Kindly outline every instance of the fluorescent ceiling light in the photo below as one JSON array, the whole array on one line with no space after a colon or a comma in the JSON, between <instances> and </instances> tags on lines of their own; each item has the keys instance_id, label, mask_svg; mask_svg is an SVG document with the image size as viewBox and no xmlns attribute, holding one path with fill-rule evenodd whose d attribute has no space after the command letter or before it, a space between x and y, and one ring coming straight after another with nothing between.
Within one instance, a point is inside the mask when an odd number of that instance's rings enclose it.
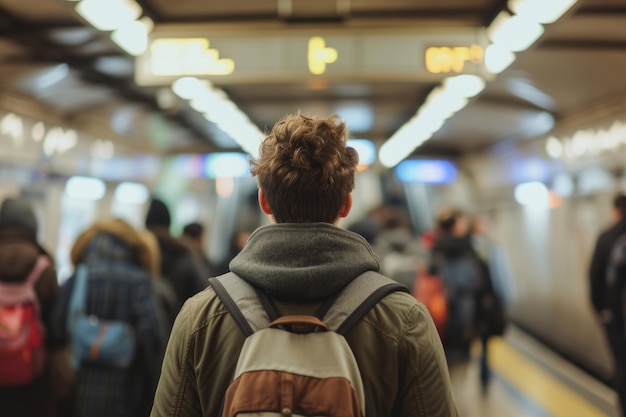
<instances>
[{"instance_id":1,"label":"fluorescent ceiling light","mask_svg":"<svg viewBox=\"0 0 626 417\"><path fill-rule=\"evenodd\" d=\"M97 29L103 31L110 31L118 29L136 20L141 16L142 10L140 6L133 0L82 0L76 7L76 11L86 20Z\"/></svg>"},{"instance_id":2,"label":"fluorescent ceiling light","mask_svg":"<svg viewBox=\"0 0 626 417\"><path fill-rule=\"evenodd\" d=\"M119 46L130 55L135 56L143 54L148 49L148 36L154 24L150 18L141 18L143 19L126 24L115 31L111 35L111 39Z\"/></svg>"},{"instance_id":3,"label":"fluorescent ceiling light","mask_svg":"<svg viewBox=\"0 0 626 417\"><path fill-rule=\"evenodd\" d=\"M402 126L396 133L381 146L379 153L379 160L383 166L390 168L396 165L413 152L413 150L429 139L432 133L423 129L418 118L414 117Z\"/></svg>"},{"instance_id":4,"label":"fluorescent ceiling light","mask_svg":"<svg viewBox=\"0 0 626 417\"><path fill-rule=\"evenodd\" d=\"M544 30L543 26L527 17L519 16L512 16L503 10L494 20L488 29L488 35L492 42L510 51L517 52L525 50L529 47L543 34Z\"/></svg>"},{"instance_id":5,"label":"fluorescent ceiling light","mask_svg":"<svg viewBox=\"0 0 626 417\"><path fill-rule=\"evenodd\" d=\"M445 120L464 107L468 102L467 98L457 93L457 91L442 87L438 87L430 93L421 109L419 110L419 114L426 113L432 118Z\"/></svg>"},{"instance_id":6,"label":"fluorescent ceiling light","mask_svg":"<svg viewBox=\"0 0 626 417\"><path fill-rule=\"evenodd\" d=\"M215 124L221 130L228 135L246 152L254 158L258 157L259 151L259 146L264 135L235 104L231 101L223 90L214 87L207 81L202 81L193 77L184 77L175 81L172 86L172 90L181 98L190 100L190 106L197 111L204 114L205 119Z\"/></svg>"},{"instance_id":7,"label":"fluorescent ceiling light","mask_svg":"<svg viewBox=\"0 0 626 417\"><path fill-rule=\"evenodd\" d=\"M539 23L548 24L555 22L577 2L577 0L509 0L508 4L510 9L517 15L527 17Z\"/></svg>"},{"instance_id":8,"label":"fluorescent ceiling light","mask_svg":"<svg viewBox=\"0 0 626 417\"><path fill-rule=\"evenodd\" d=\"M466 74L464 75L453 76L445 79L443 84L444 88L462 97L468 98L473 97L480 93L485 87L485 82L480 76Z\"/></svg>"},{"instance_id":9,"label":"fluorescent ceiling light","mask_svg":"<svg viewBox=\"0 0 626 417\"><path fill-rule=\"evenodd\" d=\"M172 85L172 89L176 95L183 99L187 100L191 100L195 98L200 96L207 87L205 83L194 77L183 77L176 80Z\"/></svg>"},{"instance_id":10,"label":"fluorescent ceiling light","mask_svg":"<svg viewBox=\"0 0 626 417\"><path fill-rule=\"evenodd\" d=\"M485 67L488 72L495 75L500 73L510 66L515 61L516 57L515 53L514 53L500 45L491 44L485 49Z\"/></svg>"}]
</instances>

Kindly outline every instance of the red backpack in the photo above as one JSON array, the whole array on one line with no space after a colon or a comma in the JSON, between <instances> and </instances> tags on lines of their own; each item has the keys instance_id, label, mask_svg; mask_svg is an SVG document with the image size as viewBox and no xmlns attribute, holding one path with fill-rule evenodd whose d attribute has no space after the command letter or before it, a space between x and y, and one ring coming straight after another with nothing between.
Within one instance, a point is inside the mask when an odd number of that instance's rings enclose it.
<instances>
[{"instance_id":1,"label":"red backpack","mask_svg":"<svg viewBox=\"0 0 626 417\"><path fill-rule=\"evenodd\" d=\"M12 386L28 384L34 380L43 370L46 358L46 353L44 344L45 330L40 317L40 308L34 285L42 273L51 263L47 256L42 255L38 258L34 267L24 282L0 282L0 386Z\"/></svg>"}]
</instances>

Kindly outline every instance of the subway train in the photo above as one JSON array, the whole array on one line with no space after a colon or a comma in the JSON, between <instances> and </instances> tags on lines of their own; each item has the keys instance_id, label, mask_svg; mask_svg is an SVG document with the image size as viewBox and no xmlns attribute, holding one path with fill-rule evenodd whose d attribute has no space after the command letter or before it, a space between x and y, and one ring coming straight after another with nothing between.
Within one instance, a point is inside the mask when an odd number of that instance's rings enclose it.
<instances>
[{"instance_id":1,"label":"subway train","mask_svg":"<svg viewBox=\"0 0 626 417\"><path fill-rule=\"evenodd\" d=\"M205 246L212 262L223 262L238 231L252 230L268 221L258 208L256 179L249 175L249 159L257 156L259 143L273 124L286 114L340 115L360 156L352 213L339 224L345 228L385 202L399 202L407 211L415 234L430 230L440 209L452 206L488 220L489 233L505 250L511 278L506 284L509 318L515 325L596 378L608 383L614 366L602 328L591 307L588 278L590 259L598 233L613 223L611 203L617 193L626 192L626 79L622 74L626 64L623 2L603 0L554 1L562 6L524 27L534 1L407 2L403 1L242 1L240 5L180 1L180 8L162 0L115 1L115 15L129 17L132 36L93 0L74 1L44 0L40 11L15 1L0 1L3 31L0 52L0 199L20 195L32 202L40 225L40 241L53 252L61 283L71 275L70 248L77 235L97 219L116 215L141 228L150 198L157 195L171 207L175 234L188 222L199 221L207 227Z\"/></svg>"}]
</instances>

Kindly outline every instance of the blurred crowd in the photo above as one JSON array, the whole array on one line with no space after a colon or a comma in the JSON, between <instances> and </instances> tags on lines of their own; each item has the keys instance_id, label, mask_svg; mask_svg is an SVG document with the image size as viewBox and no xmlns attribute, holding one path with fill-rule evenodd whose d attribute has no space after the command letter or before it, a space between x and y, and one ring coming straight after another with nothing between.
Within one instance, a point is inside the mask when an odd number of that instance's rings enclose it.
<instances>
[{"instance_id":1,"label":"blurred crowd","mask_svg":"<svg viewBox=\"0 0 626 417\"><path fill-rule=\"evenodd\" d=\"M197 222L184 226L181 236L172 236L170 211L164 202L153 198L147 212L144 228L138 229L119 219L98 220L77 237L71 250L72 276L59 287L52 257L37 241L38 227L32 209L26 200L8 198L0 209L0 366L13 367L0 378L0 401L5 416L149 416L165 349L175 318L186 299L207 287L207 278L228 272L228 263L245 245L249 232L238 233L231 242L228 259L214 266L205 255L203 225ZM407 286L414 296L428 307L443 343L449 364L469 360L471 347L476 340L482 345L480 383L486 392L490 376L486 355L489 337L503 333L506 324L505 303L500 284L506 280L502 251L486 232L484 219L451 209L441 210L432 229L416 235L405 212L397 207L385 205L369 211L368 216L346 227L367 240L380 259L381 273ZM21 333L20 358L3 359L1 349L16 341ZM9 297L5 287L21 288Z\"/></svg>"}]
</instances>

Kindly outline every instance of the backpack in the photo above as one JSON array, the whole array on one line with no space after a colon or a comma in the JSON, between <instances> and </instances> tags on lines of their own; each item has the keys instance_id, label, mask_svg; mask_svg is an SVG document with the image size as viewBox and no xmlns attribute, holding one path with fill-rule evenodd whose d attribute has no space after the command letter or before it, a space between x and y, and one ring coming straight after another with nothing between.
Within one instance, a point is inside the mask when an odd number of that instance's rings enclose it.
<instances>
[{"instance_id":1,"label":"backpack","mask_svg":"<svg viewBox=\"0 0 626 417\"><path fill-rule=\"evenodd\" d=\"M0 386L16 386L30 383L43 371L46 361L46 352L44 343L45 335L45 328L41 320L39 302L34 288L35 284L43 272L51 263L47 256L41 255L37 260L34 267L23 282L0 282Z\"/></svg>"},{"instance_id":2,"label":"backpack","mask_svg":"<svg viewBox=\"0 0 626 417\"><path fill-rule=\"evenodd\" d=\"M412 293L415 298L426 306L432 318L440 338L443 339L445 325L448 318L448 309L445 289L439 276L429 274L425 268L421 268L416 275Z\"/></svg>"},{"instance_id":3,"label":"backpack","mask_svg":"<svg viewBox=\"0 0 626 417\"><path fill-rule=\"evenodd\" d=\"M87 266L82 264L77 267L74 285L71 295L66 324L71 336L72 357L73 367L76 369L80 368L81 364L87 362L96 363L119 368L125 368L129 366L135 357L136 345L136 337L134 329L129 323L119 320L108 320L102 319L92 314L86 314L87 273Z\"/></svg>"},{"instance_id":4,"label":"backpack","mask_svg":"<svg viewBox=\"0 0 626 417\"><path fill-rule=\"evenodd\" d=\"M367 415L367 402L359 368L351 349L344 337L375 304L387 295L395 291L407 291L406 287L370 270L359 276L338 294L323 303L315 316L305 315L279 316L267 295L231 272L209 280L210 284L246 337L238 359L234 376L226 392L221 417L233 417L240 413L247 415L268 416L284 415L362 417Z\"/></svg>"},{"instance_id":5,"label":"backpack","mask_svg":"<svg viewBox=\"0 0 626 417\"><path fill-rule=\"evenodd\" d=\"M475 325L477 310L476 300L483 278L475 256L469 253L455 258L440 258L436 260L437 264L436 270L442 282L446 293L447 315L443 340L449 346L467 346L475 334Z\"/></svg>"}]
</instances>

